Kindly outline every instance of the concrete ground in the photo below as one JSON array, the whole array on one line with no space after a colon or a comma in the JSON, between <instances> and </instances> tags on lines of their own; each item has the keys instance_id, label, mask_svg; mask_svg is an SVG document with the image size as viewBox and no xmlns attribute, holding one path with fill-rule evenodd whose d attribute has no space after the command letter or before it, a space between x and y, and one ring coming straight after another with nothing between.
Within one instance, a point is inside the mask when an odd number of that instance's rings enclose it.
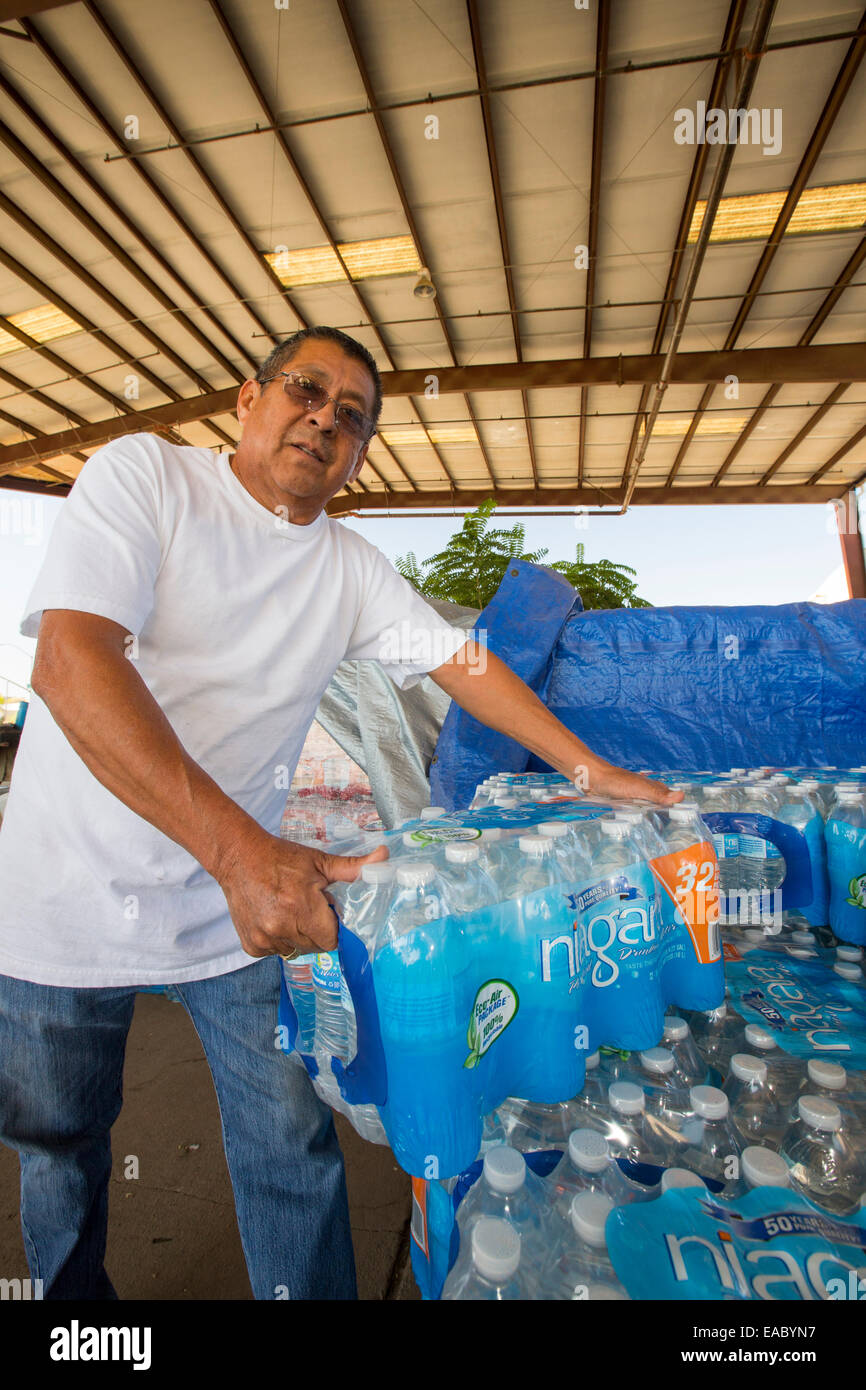
<instances>
[{"instance_id":1,"label":"concrete ground","mask_svg":"<svg viewBox=\"0 0 866 1390\"><path fill-rule=\"evenodd\" d=\"M232 1193L221 1140L217 1102L202 1047L184 1008L161 995L138 995L126 1056L123 1109L112 1131L113 1165L110 1193L107 1270L121 1299L192 1300L247 1300L252 1298L237 1228ZM387 1149L362 1141L340 1115L335 1118L345 1157L360 1299L419 1300L409 1261L410 1182ZM18 1158L12 1150L0 1144L0 1278L28 1276L18 1214ZM136 1181L124 1178L124 1157L131 1152L138 1156L140 1175Z\"/></svg>"}]
</instances>

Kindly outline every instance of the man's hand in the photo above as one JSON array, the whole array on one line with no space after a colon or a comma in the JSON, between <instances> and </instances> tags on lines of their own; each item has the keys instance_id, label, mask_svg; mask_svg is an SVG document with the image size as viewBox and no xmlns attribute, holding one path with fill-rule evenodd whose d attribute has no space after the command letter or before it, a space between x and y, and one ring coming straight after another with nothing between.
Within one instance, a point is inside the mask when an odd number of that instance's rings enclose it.
<instances>
[{"instance_id":1,"label":"man's hand","mask_svg":"<svg viewBox=\"0 0 866 1390\"><path fill-rule=\"evenodd\" d=\"M363 865L388 857L385 845L362 857L335 856L259 831L238 842L214 875L224 891L233 922L244 951L252 957L331 951L337 948L337 921L327 890L329 883L355 881Z\"/></svg>"}]
</instances>

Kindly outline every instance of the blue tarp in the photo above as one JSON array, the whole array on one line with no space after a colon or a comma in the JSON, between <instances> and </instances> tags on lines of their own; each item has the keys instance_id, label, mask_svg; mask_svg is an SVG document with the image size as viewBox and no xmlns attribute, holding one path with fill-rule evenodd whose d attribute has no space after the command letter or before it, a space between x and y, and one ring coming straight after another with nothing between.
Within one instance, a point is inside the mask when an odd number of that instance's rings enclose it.
<instances>
[{"instance_id":1,"label":"blue tarp","mask_svg":"<svg viewBox=\"0 0 866 1390\"><path fill-rule=\"evenodd\" d=\"M732 766L795 765L848 767L866 762L866 600L830 604L800 603L776 606L672 608L582 611L573 591L557 573L521 562L513 566L476 626L487 631L488 646L521 676L552 711L592 749L616 764L634 769L724 771ZM478 781L496 771L546 768L513 740L493 733L453 705L443 725L431 770L432 801L452 809L466 807Z\"/></svg>"}]
</instances>

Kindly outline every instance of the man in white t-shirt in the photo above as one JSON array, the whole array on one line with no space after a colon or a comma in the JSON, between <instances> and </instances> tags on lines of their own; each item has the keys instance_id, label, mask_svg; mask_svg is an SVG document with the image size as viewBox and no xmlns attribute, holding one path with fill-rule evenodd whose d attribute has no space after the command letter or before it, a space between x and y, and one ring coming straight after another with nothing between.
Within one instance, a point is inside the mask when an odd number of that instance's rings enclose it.
<instances>
[{"instance_id":1,"label":"man in white t-shirt","mask_svg":"<svg viewBox=\"0 0 866 1390\"><path fill-rule=\"evenodd\" d=\"M22 633L38 637L31 703L0 838L0 1136L21 1156L21 1223L30 1270L52 1299L116 1297L104 1268L111 1126L120 1109L123 1057L137 986L167 984L193 1017L214 1078L245 1256L256 1298L354 1298L356 1291L342 1159L330 1115L300 1069L274 1047L282 955L333 950L338 938L327 885L356 878L364 859L335 856L279 838L286 788L324 688L342 659L376 659L404 689L427 674L476 718L516 738L569 776L581 765L592 791L669 802L680 796L594 756L492 653L481 664L463 632L448 627L370 543L326 517L325 505L362 467L381 407L379 374L367 350L335 329L311 329L283 342L238 395L242 437L234 456L173 445L147 433L120 439L89 458L63 509L24 615ZM394 660L394 633L403 633L407 648Z\"/></svg>"}]
</instances>

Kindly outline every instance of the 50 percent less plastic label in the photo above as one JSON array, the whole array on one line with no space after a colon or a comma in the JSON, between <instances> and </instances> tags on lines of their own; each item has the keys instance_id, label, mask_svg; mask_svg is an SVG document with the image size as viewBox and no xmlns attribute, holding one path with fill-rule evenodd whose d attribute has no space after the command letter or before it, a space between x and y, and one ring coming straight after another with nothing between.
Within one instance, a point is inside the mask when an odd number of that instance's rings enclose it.
<instances>
[{"instance_id":1,"label":"50 percent less plastic label","mask_svg":"<svg viewBox=\"0 0 866 1390\"><path fill-rule=\"evenodd\" d=\"M679 911L691 937L697 959L700 963L709 964L720 959L718 871L716 856L710 841L702 841L679 851L650 861L651 869Z\"/></svg>"},{"instance_id":2,"label":"50 percent less plastic label","mask_svg":"<svg viewBox=\"0 0 866 1390\"><path fill-rule=\"evenodd\" d=\"M467 1036L470 1052L464 1064L464 1068L474 1068L484 1054L515 1017L519 1007L517 991L505 980L493 979L484 983L477 992L474 1002Z\"/></svg>"}]
</instances>

